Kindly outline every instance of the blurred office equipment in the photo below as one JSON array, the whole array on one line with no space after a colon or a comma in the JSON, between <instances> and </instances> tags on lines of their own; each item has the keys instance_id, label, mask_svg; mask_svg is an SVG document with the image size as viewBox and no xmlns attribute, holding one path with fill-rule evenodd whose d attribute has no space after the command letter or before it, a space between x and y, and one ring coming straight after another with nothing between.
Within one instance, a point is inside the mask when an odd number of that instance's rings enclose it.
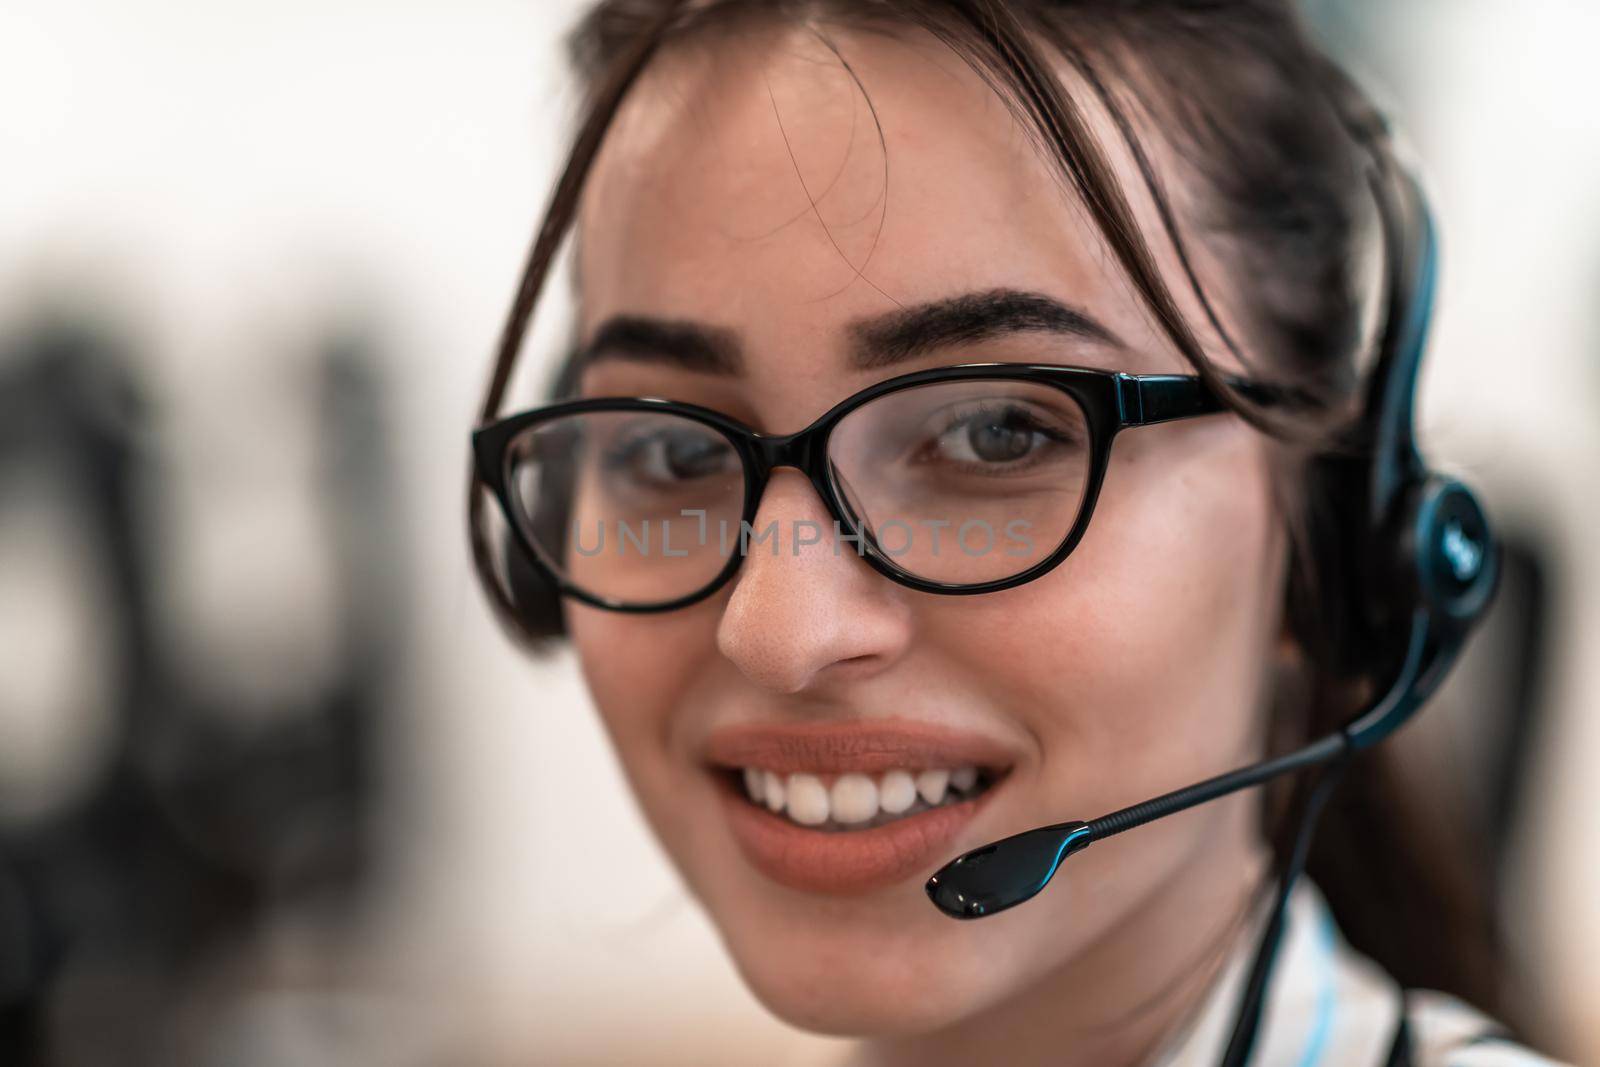
<instances>
[{"instance_id":1,"label":"blurred office equipment","mask_svg":"<svg viewBox=\"0 0 1600 1067\"><path fill-rule=\"evenodd\" d=\"M312 397L324 481L319 485L342 655L328 675L296 689L300 705L239 714L260 701L171 640L170 605L158 588L176 561L162 558L155 544L173 486L160 452L160 411L116 338L73 321L52 321L10 341L0 371L0 530L70 530L71 556L29 561L29 537L0 535L0 556L10 551L13 574L41 564L65 582L31 582L6 597L5 624L23 647L36 620L67 617L72 631L52 644L76 660L49 674L61 684L0 716L0 796L0 1063L153 1064L185 1062L174 1023L196 1004L195 976L277 914L311 900L320 908L354 906L369 859L368 823L376 789L371 746L382 723L384 675L399 639L393 521L380 399L369 355L358 340L333 339L321 355ZM83 751L34 752L43 769L26 766L31 740L42 731L66 735ZM212 624L251 627L253 604L238 603ZM0 687L0 705L22 698L15 675ZM87 687L72 684L78 671L101 676ZM265 669L293 673L305 665L280 661ZM79 600L69 612L50 600L61 595ZM84 720L83 728L62 727L63 716ZM240 550L237 567L260 565ZM282 447L268 437L255 447Z\"/></svg>"}]
</instances>

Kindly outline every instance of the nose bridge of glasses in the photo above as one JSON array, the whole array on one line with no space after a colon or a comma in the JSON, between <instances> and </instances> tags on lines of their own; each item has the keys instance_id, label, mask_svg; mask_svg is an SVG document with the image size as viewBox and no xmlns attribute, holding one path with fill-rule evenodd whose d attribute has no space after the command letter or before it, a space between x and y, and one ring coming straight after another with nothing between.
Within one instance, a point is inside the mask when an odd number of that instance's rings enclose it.
<instances>
[{"instance_id":1,"label":"nose bridge of glasses","mask_svg":"<svg viewBox=\"0 0 1600 1067\"><path fill-rule=\"evenodd\" d=\"M777 467L792 467L810 476L821 469L826 438L825 432L817 426L791 434L785 435L758 435L753 438L753 444L764 471L768 472Z\"/></svg>"},{"instance_id":2,"label":"nose bridge of glasses","mask_svg":"<svg viewBox=\"0 0 1600 1067\"><path fill-rule=\"evenodd\" d=\"M788 435L754 435L751 440L760 468L757 474L757 483L763 488L773 470L780 467L790 467L804 475L827 509L839 520L848 521L849 515L840 512L833 501L826 455L828 427L822 423ZM752 501L751 507L758 506L759 501ZM760 487L758 493L765 494Z\"/></svg>"}]
</instances>

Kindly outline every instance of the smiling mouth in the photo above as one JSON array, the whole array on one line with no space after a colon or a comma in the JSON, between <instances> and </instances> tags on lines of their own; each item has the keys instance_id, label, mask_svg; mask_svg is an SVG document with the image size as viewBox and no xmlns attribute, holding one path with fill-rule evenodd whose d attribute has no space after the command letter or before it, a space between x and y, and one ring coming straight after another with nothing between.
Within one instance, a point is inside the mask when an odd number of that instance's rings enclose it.
<instances>
[{"instance_id":1,"label":"smiling mouth","mask_svg":"<svg viewBox=\"0 0 1600 1067\"><path fill-rule=\"evenodd\" d=\"M854 895L905 886L908 892L959 851L960 836L996 802L1019 760L1015 749L979 733L907 718L751 723L721 726L707 734L698 756L713 780L736 847L757 871L789 889L832 895Z\"/></svg>"},{"instance_id":2,"label":"smiling mouth","mask_svg":"<svg viewBox=\"0 0 1600 1067\"><path fill-rule=\"evenodd\" d=\"M869 830L928 812L972 800L987 791L1003 774L1002 770L967 765L955 767L898 768L878 773L786 773L754 767L721 769L733 788L752 804L803 828L830 833L847 833Z\"/></svg>"}]
</instances>

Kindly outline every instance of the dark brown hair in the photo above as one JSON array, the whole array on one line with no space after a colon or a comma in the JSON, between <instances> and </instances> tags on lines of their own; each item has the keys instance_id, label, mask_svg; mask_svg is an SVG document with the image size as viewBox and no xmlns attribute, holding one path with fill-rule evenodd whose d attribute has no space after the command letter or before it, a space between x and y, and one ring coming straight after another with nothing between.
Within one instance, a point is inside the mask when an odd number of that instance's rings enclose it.
<instances>
[{"instance_id":1,"label":"dark brown hair","mask_svg":"<svg viewBox=\"0 0 1600 1067\"><path fill-rule=\"evenodd\" d=\"M733 30L751 20L790 20L820 35L835 24L926 30L966 61L1010 107L1070 192L1083 204L1165 335L1235 412L1278 442L1274 483L1293 544L1284 611L1301 654L1275 687L1269 744L1278 750L1337 728L1369 693L1375 680L1351 666L1389 663L1343 595L1351 582L1339 516L1363 505L1311 477L1310 456L1350 444L1344 435L1362 395L1367 313L1362 270L1378 237L1366 174L1372 152L1388 152L1384 122L1353 83L1310 41L1288 0L600 0L571 35L571 55L587 91L584 117L527 262L500 344L481 417L496 416L539 292L573 220L584 181L614 113L654 54L691 34ZM1430 818L1405 787L1392 750L1380 748L1355 759L1325 817L1308 865L1349 941L1403 983L1452 992L1503 1018L1509 1008L1485 886L1461 836ZM1160 213L1163 231L1212 327L1253 376L1290 384L1313 402L1289 418L1258 407L1227 386L1179 310L1085 114L1051 66L1065 62L1114 123ZM480 486L472 485L469 506L474 567L511 634L535 648L563 632L558 597L525 560L496 540ZM1149 153L1134 132L1138 116L1167 139L1195 205L1180 222ZM1238 282L1222 295L1245 338L1230 337L1214 298L1200 285L1184 232L1193 232ZM1281 827L1286 796L1269 790L1265 824ZM1284 835L1272 833L1281 860ZM554 392L571 384L563 372Z\"/></svg>"}]
</instances>

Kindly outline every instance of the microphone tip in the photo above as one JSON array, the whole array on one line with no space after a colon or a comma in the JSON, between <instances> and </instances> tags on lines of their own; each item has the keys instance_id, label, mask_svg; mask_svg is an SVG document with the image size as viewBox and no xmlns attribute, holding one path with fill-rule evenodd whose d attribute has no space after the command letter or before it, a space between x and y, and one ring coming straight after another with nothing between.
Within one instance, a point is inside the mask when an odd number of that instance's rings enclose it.
<instances>
[{"instance_id":1,"label":"microphone tip","mask_svg":"<svg viewBox=\"0 0 1600 1067\"><path fill-rule=\"evenodd\" d=\"M1047 884L1064 856L1088 844L1087 824L1075 822L1028 831L970 851L943 866L923 886L932 903L948 916L960 919L973 919L1000 912L1033 897Z\"/></svg>"}]
</instances>

